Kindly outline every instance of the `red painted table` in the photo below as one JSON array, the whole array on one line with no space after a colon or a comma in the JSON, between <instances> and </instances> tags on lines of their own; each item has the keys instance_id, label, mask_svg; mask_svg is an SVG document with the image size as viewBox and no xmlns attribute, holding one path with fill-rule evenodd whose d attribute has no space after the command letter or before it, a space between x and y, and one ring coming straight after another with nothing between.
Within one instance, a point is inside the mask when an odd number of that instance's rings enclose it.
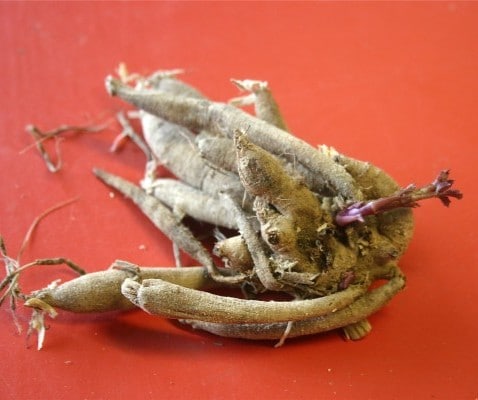
<instances>
[{"instance_id":1,"label":"red painted table","mask_svg":"<svg viewBox=\"0 0 478 400\"><path fill-rule=\"evenodd\" d=\"M371 161L392 174L402 185L427 183L440 169L449 168L466 198L446 209L436 201L426 202L416 213L416 234L400 265L408 276L408 288L371 319L375 330L361 342L346 342L336 333L287 341L284 347L274 350L271 344L224 339L184 329L177 324L138 312L102 315L73 315L63 312L51 322L43 351L25 347L25 334L17 335L7 306L0 309L0 399L83 399L152 398L243 399L247 398L334 399L475 399L478 395L478 369L476 291L478 257L476 249L478 220L475 208L478 131L478 4L442 3L67 3L0 3L0 89L0 161L1 165L0 226L11 256L15 256L28 227L35 217L54 204L78 196L77 201L42 220L21 260L66 255L89 271L106 269L117 257L145 265L174 265L170 242L120 196L110 198L109 192L90 172L95 165L136 181L142 176L144 156L131 144L116 154L108 152L118 126L96 134L70 136L61 143L63 169L51 175L34 149L23 127L32 122L47 130L64 123L82 125L105 121L126 105L104 93L103 79L122 61L139 73L178 67L186 69L185 79L216 100L226 100L238 94L228 78L268 79L294 134L314 144L326 143L351 156ZM71 279L73 274L60 266L31 269L20 282L25 290L37 289L57 278ZM24 329L30 314L21 306L17 312Z\"/></svg>"}]
</instances>

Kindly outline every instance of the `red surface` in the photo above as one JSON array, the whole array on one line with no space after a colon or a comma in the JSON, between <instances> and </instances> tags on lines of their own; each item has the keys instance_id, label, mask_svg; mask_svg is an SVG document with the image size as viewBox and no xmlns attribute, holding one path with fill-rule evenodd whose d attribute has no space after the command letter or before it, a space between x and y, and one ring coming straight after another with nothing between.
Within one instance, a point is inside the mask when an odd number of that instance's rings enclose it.
<instances>
[{"instance_id":1,"label":"red surface","mask_svg":"<svg viewBox=\"0 0 478 400\"><path fill-rule=\"evenodd\" d=\"M0 310L0 399L82 399L151 398L244 399L249 398L338 399L476 399L478 395L478 370L476 294L477 270L476 156L478 119L478 5L475 3L326 3L226 4L150 3L0 4L0 109L1 161L0 230L13 257L18 250L23 236L33 219L51 205L79 195L79 201L48 216L40 225L22 260L65 255L91 271L106 268L117 257L141 264L174 265L170 244L121 196L110 199L108 190L90 174L92 166L99 166L134 180L142 176L143 155L132 145L115 155L107 151L117 128L98 134L70 137L62 143L64 169L51 175L34 149L18 154L32 142L23 129L31 121L45 128L102 121L125 106L105 93L102 80L121 61L127 62L131 70L146 73L158 68L186 68L186 78L214 99L225 100L238 94L229 82L229 77L268 79L294 133L313 144L326 143L358 158L369 160L392 174L401 184L429 182L441 168L449 168L466 198L446 209L433 200L416 211L416 236L400 264L408 278L408 288L371 319L374 332L362 342L344 342L336 333L288 341L283 348L273 349L271 344L224 339L183 329L176 324L137 312L119 315L76 316L62 312L50 325L43 351L25 348L25 335L17 335L6 306ZM69 280L73 275L60 266L29 271L22 281L24 289L36 289L59 277ZM20 308L21 321L25 323L29 315Z\"/></svg>"}]
</instances>

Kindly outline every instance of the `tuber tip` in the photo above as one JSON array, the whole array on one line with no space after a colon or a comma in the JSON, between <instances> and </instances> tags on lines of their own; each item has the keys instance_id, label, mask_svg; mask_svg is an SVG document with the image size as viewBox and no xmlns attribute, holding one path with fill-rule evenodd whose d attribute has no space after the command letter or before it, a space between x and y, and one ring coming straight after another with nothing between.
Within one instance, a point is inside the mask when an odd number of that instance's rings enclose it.
<instances>
[{"instance_id":1,"label":"tuber tip","mask_svg":"<svg viewBox=\"0 0 478 400\"><path fill-rule=\"evenodd\" d=\"M114 76L108 75L105 79L105 85L107 93L111 96L116 96L120 85L120 82L116 79L112 77Z\"/></svg>"},{"instance_id":2,"label":"tuber tip","mask_svg":"<svg viewBox=\"0 0 478 400\"><path fill-rule=\"evenodd\" d=\"M95 167L93 167L92 171L95 176L99 178L100 178L105 175L105 171L99 168Z\"/></svg>"},{"instance_id":3,"label":"tuber tip","mask_svg":"<svg viewBox=\"0 0 478 400\"><path fill-rule=\"evenodd\" d=\"M234 143L236 147L236 149L240 150L245 148L250 143L247 137L246 133L239 129L236 129L233 136Z\"/></svg>"},{"instance_id":4,"label":"tuber tip","mask_svg":"<svg viewBox=\"0 0 478 400\"><path fill-rule=\"evenodd\" d=\"M107 185L116 188L115 181L115 176L106 171L99 168L94 167L92 171L95 176L101 181Z\"/></svg>"},{"instance_id":5,"label":"tuber tip","mask_svg":"<svg viewBox=\"0 0 478 400\"><path fill-rule=\"evenodd\" d=\"M25 301L24 306L36 309L40 311L46 312L51 318L55 318L58 314L56 310L51 305L37 297L31 297Z\"/></svg>"},{"instance_id":6,"label":"tuber tip","mask_svg":"<svg viewBox=\"0 0 478 400\"><path fill-rule=\"evenodd\" d=\"M124 296L134 304L138 306L139 306L138 299L138 290L139 290L141 286L142 285L133 279L129 278L128 278L126 279L125 279L121 287L121 291Z\"/></svg>"},{"instance_id":7,"label":"tuber tip","mask_svg":"<svg viewBox=\"0 0 478 400\"><path fill-rule=\"evenodd\" d=\"M248 79L241 80L237 79L231 79L231 82L235 85L242 91L246 91L250 92L255 93L265 90L268 88L268 82L264 81Z\"/></svg>"}]
</instances>

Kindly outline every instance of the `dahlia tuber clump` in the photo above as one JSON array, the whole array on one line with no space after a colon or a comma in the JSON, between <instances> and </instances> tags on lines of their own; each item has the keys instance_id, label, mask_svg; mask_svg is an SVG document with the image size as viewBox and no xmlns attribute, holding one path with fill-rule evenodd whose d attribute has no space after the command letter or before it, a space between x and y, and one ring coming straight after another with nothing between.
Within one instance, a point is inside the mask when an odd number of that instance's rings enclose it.
<instances>
[{"instance_id":1,"label":"dahlia tuber clump","mask_svg":"<svg viewBox=\"0 0 478 400\"><path fill-rule=\"evenodd\" d=\"M405 278L397 264L412 237L413 221L411 210L422 200L436 197L448 206L451 198L462 198L462 193L453 189L448 170L442 171L432 183L419 189L413 184L401 190L392 178L374 165L350 158L327 146L313 147L290 134L266 82L247 80L233 80L240 89L250 93L227 104L210 101L197 90L177 79L175 71L157 73L145 78L137 76L131 79L123 73L120 79L106 78L106 88L111 95L120 97L138 108L148 156L145 177L139 186L100 169L93 170L98 178L131 199L143 212L173 243L176 248L188 254L202 266L194 268L166 269L141 268L119 261L114 269L85 275L62 285L49 287L25 296L27 306L50 313L52 307L78 312L87 312L138 307L152 314L180 320L194 327L222 336L252 339L276 339L281 345L286 338L342 328L347 338L360 339L372 330L367 317L381 308L405 286ZM213 229L217 241L212 250L196 238L183 219L184 215L208 223ZM213 287L240 288L245 298L225 297L203 291ZM157 177L156 166L162 164L178 179ZM261 296L266 293L287 296L290 301L263 301ZM252 116L237 107L254 103L256 116ZM381 286L373 285L377 280L386 280Z\"/></svg>"}]
</instances>

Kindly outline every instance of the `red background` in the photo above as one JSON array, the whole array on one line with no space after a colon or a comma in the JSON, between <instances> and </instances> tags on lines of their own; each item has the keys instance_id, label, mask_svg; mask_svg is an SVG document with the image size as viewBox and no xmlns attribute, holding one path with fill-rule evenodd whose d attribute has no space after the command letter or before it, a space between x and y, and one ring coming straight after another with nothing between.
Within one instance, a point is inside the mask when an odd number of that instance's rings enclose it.
<instances>
[{"instance_id":1,"label":"red background","mask_svg":"<svg viewBox=\"0 0 478 400\"><path fill-rule=\"evenodd\" d=\"M95 165L132 179L141 178L144 156L131 144L115 155L107 151L119 127L101 133L72 137L62 142L63 171L51 175L34 149L18 154L32 142L23 127L32 122L47 130L63 123L83 125L107 119L126 105L104 93L103 78L124 60L132 71L147 73L159 68L186 68L185 78L217 101L238 95L228 78L268 79L293 132L313 144L326 143L354 157L371 161L392 174L403 185L428 183L441 168L449 168L466 198L447 209L432 200L416 211L416 234L400 265L408 276L408 287L391 304L370 319L375 330L361 342L345 342L335 333L287 341L283 348L273 349L271 343L230 340L183 329L174 323L137 312L115 315L77 316L62 312L50 325L43 351L25 347L25 335L17 335L7 307L0 309L0 399L65 399L162 398L235 399L256 398L331 399L476 399L478 395L478 370L476 292L477 279L476 155L478 119L478 4L445 2L437 3L74 3L0 3L0 160L1 164L0 229L12 256L16 255L23 237L33 219L48 207L78 195L79 201L52 214L40 224L22 260L65 255L90 271L106 268L116 257L141 264L174 265L170 243L121 197L109 198L107 189L90 174ZM63 267L36 268L25 275L22 284L26 290L38 289L58 277L67 280L74 276ZM22 308L19 313L24 324L29 314Z\"/></svg>"}]
</instances>

